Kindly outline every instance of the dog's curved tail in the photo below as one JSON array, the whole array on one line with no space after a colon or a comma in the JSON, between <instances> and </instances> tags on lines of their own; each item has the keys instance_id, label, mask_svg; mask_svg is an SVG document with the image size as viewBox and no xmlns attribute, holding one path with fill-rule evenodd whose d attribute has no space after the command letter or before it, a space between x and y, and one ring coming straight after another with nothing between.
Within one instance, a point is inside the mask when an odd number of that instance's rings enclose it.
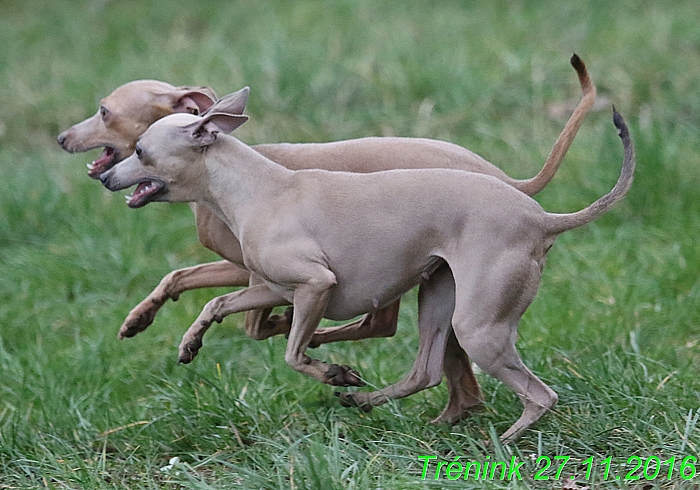
<instances>
[{"instance_id":1,"label":"dog's curved tail","mask_svg":"<svg viewBox=\"0 0 700 490\"><path fill-rule=\"evenodd\" d=\"M560 214L548 213L547 231L553 235L557 235L561 233L584 225L596 219L608 211L612 206L625 197L631 186L636 165L635 152L626 123L622 117L613 106L613 121L624 146L624 157L621 172L617 182L611 191L597 200L587 207L577 212L566 214Z\"/></svg>"},{"instance_id":2,"label":"dog's curved tail","mask_svg":"<svg viewBox=\"0 0 700 490\"><path fill-rule=\"evenodd\" d=\"M573 54L570 61L577 73L582 90L583 96L556 141L540 172L532 178L523 180L514 180L509 183L529 196L533 196L542 190L553 178L579 129L585 117L591 110L596 100L596 88L589 75L585 65L578 55Z\"/></svg>"}]
</instances>

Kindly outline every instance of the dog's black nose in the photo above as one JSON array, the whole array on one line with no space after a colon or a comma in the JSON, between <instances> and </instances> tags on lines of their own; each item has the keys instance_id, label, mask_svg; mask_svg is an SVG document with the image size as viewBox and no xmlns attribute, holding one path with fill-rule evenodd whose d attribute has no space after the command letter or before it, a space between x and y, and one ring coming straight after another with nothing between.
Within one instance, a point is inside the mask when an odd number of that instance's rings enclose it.
<instances>
[{"instance_id":1,"label":"dog's black nose","mask_svg":"<svg viewBox=\"0 0 700 490\"><path fill-rule=\"evenodd\" d=\"M66 137L64 133L62 133L58 135L56 139L58 144L62 147L66 139Z\"/></svg>"},{"instance_id":2,"label":"dog's black nose","mask_svg":"<svg viewBox=\"0 0 700 490\"><path fill-rule=\"evenodd\" d=\"M99 177L100 180L104 186L107 186L107 183L109 179L109 175L107 175L111 172L107 171L100 174Z\"/></svg>"}]
</instances>

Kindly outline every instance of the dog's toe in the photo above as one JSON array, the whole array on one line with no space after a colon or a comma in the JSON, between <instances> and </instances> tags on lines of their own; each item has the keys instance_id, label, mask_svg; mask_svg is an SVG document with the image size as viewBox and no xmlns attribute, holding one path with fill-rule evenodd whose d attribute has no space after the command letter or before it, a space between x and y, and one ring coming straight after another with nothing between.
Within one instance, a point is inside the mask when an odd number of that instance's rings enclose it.
<instances>
[{"instance_id":1,"label":"dog's toe","mask_svg":"<svg viewBox=\"0 0 700 490\"><path fill-rule=\"evenodd\" d=\"M149 309L136 315L129 315L125 320L121 328L119 334L120 339L134 336L139 333L144 331L152 324L155 317L156 311Z\"/></svg>"},{"instance_id":2,"label":"dog's toe","mask_svg":"<svg viewBox=\"0 0 700 490\"><path fill-rule=\"evenodd\" d=\"M344 407L356 407L368 414L373 408L370 404L358 401L355 393L346 393L336 392L335 394L339 399L339 403Z\"/></svg>"},{"instance_id":3,"label":"dog's toe","mask_svg":"<svg viewBox=\"0 0 700 490\"><path fill-rule=\"evenodd\" d=\"M196 352L184 351L179 354L178 361L178 363L183 364L187 364L191 362L194 358L196 356Z\"/></svg>"},{"instance_id":4,"label":"dog's toe","mask_svg":"<svg viewBox=\"0 0 700 490\"><path fill-rule=\"evenodd\" d=\"M336 396L338 396L340 404L345 407L358 407L359 405L354 393L344 392L336 392Z\"/></svg>"},{"instance_id":5,"label":"dog's toe","mask_svg":"<svg viewBox=\"0 0 700 490\"><path fill-rule=\"evenodd\" d=\"M187 364L191 362L197 354L202 345L202 342L196 339L183 344L180 348L179 353L178 362L182 364Z\"/></svg>"},{"instance_id":6,"label":"dog's toe","mask_svg":"<svg viewBox=\"0 0 700 490\"><path fill-rule=\"evenodd\" d=\"M358 372L346 365L341 366L336 364L331 364L324 375L329 384L336 386L356 386L360 387L366 384L362 381Z\"/></svg>"},{"instance_id":7,"label":"dog's toe","mask_svg":"<svg viewBox=\"0 0 700 490\"><path fill-rule=\"evenodd\" d=\"M336 392L333 394L339 398L339 403L344 407L348 407L355 406L354 400L351 393Z\"/></svg>"},{"instance_id":8,"label":"dog's toe","mask_svg":"<svg viewBox=\"0 0 700 490\"><path fill-rule=\"evenodd\" d=\"M359 372L353 369L346 365L342 366L342 367L344 373L344 377L347 383L351 386L356 386L361 387L367 385L361 378Z\"/></svg>"},{"instance_id":9,"label":"dog's toe","mask_svg":"<svg viewBox=\"0 0 700 490\"><path fill-rule=\"evenodd\" d=\"M342 367L337 364L331 364L327 370L324 375L327 379L332 380L336 378L341 375L341 368Z\"/></svg>"},{"instance_id":10,"label":"dog's toe","mask_svg":"<svg viewBox=\"0 0 700 490\"><path fill-rule=\"evenodd\" d=\"M130 338L143 331L146 329L146 326L142 326L141 322L137 318L136 320L126 321L120 329L119 336L120 339L125 338Z\"/></svg>"}]
</instances>

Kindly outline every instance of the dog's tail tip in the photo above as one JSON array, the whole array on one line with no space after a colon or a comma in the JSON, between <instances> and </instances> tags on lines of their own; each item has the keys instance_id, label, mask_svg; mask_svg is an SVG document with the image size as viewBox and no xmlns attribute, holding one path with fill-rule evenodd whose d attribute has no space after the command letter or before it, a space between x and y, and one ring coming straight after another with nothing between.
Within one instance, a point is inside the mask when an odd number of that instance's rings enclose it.
<instances>
[{"instance_id":1,"label":"dog's tail tip","mask_svg":"<svg viewBox=\"0 0 700 490\"><path fill-rule=\"evenodd\" d=\"M571 64L577 72L581 72L581 71L585 70L585 65L584 63L579 56L575 53L573 53L570 59Z\"/></svg>"},{"instance_id":2,"label":"dog's tail tip","mask_svg":"<svg viewBox=\"0 0 700 490\"><path fill-rule=\"evenodd\" d=\"M589 75L585 64L575 52L570 59L570 63L576 72L584 95L588 99L588 110L590 110L595 99L596 93L595 87Z\"/></svg>"},{"instance_id":3,"label":"dog's tail tip","mask_svg":"<svg viewBox=\"0 0 700 490\"><path fill-rule=\"evenodd\" d=\"M618 131L618 134L621 139L624 139L629 136L629 132L626 124L623 117L621 115L616 109L614 105L612 106L613 112L613 122Z\"/></svg>"},{"instance_id":4,"label":"dog's tail tip","mask_svg":"<svg viewBox=\"0 0 700 490\"><path fill-rule=\"evenodd\" d=\"M586 66L582 59L575 53L570 57L570 63L577 73L581 82L584 87L584 94L589 89L588 85L592 85L590 80Z\"/></svg>"}]
</instances>

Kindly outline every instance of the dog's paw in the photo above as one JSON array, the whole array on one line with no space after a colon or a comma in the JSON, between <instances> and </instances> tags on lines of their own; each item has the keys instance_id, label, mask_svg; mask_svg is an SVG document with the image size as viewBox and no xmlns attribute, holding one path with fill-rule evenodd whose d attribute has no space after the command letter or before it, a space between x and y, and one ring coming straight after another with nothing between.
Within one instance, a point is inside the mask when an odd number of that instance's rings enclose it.
<instances>
[{"instance_id":1,"label":"dog's paw","mask_svg":"<svg viewBox=\"0 0 700 490\"><path fill-rule=\"evenodd\" d=\"M289 332L291 328L293 307L288 307L282 315L271 315L265 320L261 327L261 332L269 332L268 336L276 335L283 333L288 340L289 336Z\"/></svg>"},{"instance_id":2,"label":"dog's paw","mask_svg":"<svg viewBox=\"0 0 700 490\"><path fill-rule=\"evenodd\" d=\"M484 405L480 403L467 406L454 406L450 403L439 416L431 420L431 424L441 424L446 423L452 425L468 418L475 413L484 410Z\"/></svg>"},{"instance_id":3,"label":"dog's paw","mask_svg":"<svg viewBox=\"0 0 700 490\"><path fill-rule=\"evenodd\" d=\"M346 392L345 393L339 392L335 392L335 394L339 399L341 406L348 407L357 407L361 410L367 413L371 411L373 407L369 403L361 402L357 398L359 394Z\"/></svg>"},{"instance_id":4,"label":"dog's paw","mask_svg":"<svg viewBox=\"0 0 700 490\"><path fill-rule=\"evenodd\" d=\"M119 339L134 337L137 334L144 331L152 324L155 314L156 313L150 314L145 313L135 318L127 317L120 328L118 336Z\"/></svg>"},{"instance_id":5,"label":"dog's paw","mask_svg":"<svg viewBox=\"0 0 700 490\"><path fill-rule=\"evenodd\" d=\"M119 331L118 338L120 339L132 337L148 328L153 322L155 317L163 302L152 300L142 302L131 311L124 321Z\"/></svg>"},{"instance_id":6,"label":"dog's paw","mask_svg":"<svg viewBox=\"0 0 700 490\"><path fill-rule=\"evenodd\" d=\"M324 374L328 384L336 386L355 386L360 387L366 384L362 381L358 372L346 365L341 366L337 364L332 364Z\"/></svg>"},{"instance_id":7,"label":"dog's paw","mask_svg":"<svg viewBox=\"0 0 700 490\"><path fill-rule=\"evenodd\" d=\"M180 345L179 350L178 363L184 364L188 364L195 358L199 350L202 346L202 341L199 339L192 339L194 340L185 341Z\"/></svg>"}]
</instances>

